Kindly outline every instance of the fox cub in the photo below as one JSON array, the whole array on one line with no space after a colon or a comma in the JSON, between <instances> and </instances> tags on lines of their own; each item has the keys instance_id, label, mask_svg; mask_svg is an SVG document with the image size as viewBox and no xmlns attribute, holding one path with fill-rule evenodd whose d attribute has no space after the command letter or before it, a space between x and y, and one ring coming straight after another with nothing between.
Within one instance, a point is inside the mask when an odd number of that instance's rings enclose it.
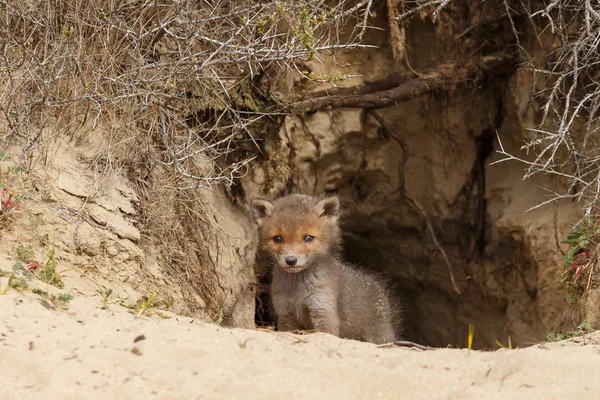
<instances>
[{"instance_id":1,"label":"fox cub","mask_svg":"<svg viewBox=\"0 0 600 400\"><path fill-rule=\"evenodd\" d=\"M378 344L394 341L397 316L384 282L371 275L351 267L340 260L341 237L338 222L340 207L338 197L319 198L306 195L294 194L272 201L252 199L252 208L259 227L261 251L268 256L273 267L272 276L271 295L280 330L315 330L330 333L340 337L371 342Z\"/></svg>"}]
</instances>

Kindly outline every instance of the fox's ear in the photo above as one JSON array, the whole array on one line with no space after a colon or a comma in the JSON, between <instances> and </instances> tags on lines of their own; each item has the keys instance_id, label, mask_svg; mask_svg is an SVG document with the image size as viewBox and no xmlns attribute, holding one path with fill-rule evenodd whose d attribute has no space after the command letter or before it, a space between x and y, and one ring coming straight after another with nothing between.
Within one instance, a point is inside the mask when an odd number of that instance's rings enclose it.
<instances>
[{"instance_id":1,"label":"fox's ear","mask_svg":"<svg viewBox=\"0 0 600 400\"><path fill-rule=\"evenodd\" d=\"M262 220L272 215L273 210L275 206L270 202L266 200L260 199L252 199L251 202L252 209L256 220L261 225Z\"/></svg>"},{"instance_id":2,"label":"fox's ear","mask_svg":"<svg viewBox=\"0 0 600 400\"><path fill-rule=\"evenodd\" d=\"M328 197L320 201L316 204L314 208L316 212L319 217L327 217L337 219L339 213L340 207L338 198L334 196Z\"/></svg>"}]
</instances>

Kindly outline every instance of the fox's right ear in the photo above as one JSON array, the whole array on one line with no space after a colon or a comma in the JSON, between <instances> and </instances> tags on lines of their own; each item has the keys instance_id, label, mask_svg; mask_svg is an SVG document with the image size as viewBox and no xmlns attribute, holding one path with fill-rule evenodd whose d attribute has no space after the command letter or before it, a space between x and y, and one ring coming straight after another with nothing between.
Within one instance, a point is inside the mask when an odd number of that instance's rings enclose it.
<instances>
[{"instance_id":1,"label":"fox's right ear","mask_svg":"<svg viewBox=\"0 0 600 400\"><path fill-rule=\"evenodd\" d=\"M252 199L251 202L252 209L256 220L258 223L260 225L264 219L272 215L273 210L275 206L270 202L266 200L260 199Z\"/></svg>"}]
</instances>

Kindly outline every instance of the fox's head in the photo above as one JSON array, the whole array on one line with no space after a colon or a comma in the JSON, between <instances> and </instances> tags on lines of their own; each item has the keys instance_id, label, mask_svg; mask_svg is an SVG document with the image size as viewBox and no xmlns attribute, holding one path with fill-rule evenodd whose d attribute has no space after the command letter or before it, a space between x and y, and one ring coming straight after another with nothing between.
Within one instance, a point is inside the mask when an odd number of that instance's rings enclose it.
<instances>
[{"instance_id":1,"label":"fox's head","mask_svg":"<svg viewBox=\"0 0 600 400\"><path fill-rule=\"evenodd\" d=\"M279 199L272 202L260 199L252 199L252 208L258 224L260 232L261 246L272 258L277 265L287 272L296 273L312 266L321 259L336 254L340 243L338 220L340 205L337 197L329 197L322 199L306 195L294 194Z\"/></svg>"}]
</instances>

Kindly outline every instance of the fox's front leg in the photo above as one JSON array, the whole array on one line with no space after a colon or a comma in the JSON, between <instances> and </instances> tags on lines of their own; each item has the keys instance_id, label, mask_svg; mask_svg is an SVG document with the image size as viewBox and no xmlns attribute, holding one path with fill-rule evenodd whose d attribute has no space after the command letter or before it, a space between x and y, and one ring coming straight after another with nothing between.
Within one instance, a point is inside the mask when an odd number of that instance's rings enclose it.
<instances>
[{"instance_id":1,"label":"fox's front leg","mask_svg":"<svg viewBox=\"0 0 600 400\"><path fill-rule=\"evenodd\" d=\"M285 313L278 315L277 326L279 331L287 331L300 330L301 328L299 323L296 317L293 313Z\"/></svg>"},{"instance_id":2,"label":"fox's front leg","mask_svg":"<svg viewBox=\"0 0 600 400\"><path fill-rule=\"evenodd\" d=\"M340 335L340 319L338 315L337 310L315 310L310 312L310 317L313 324L315 330L332 334L339 337Z\"/></svg>"},{"instance_id":3,"label":"fox's front leg","mask_svg":"<svg viewBox=\"0 0 600 400\"><path fill-rule=\"evenodd\" d=\"M339 337L340 335L340 323L341 325L337 304L337 298L335 293L319 293L321 294L311 297L308 309L310 319L315 330L332 334Z\"/></svg>"}]
</instances>

